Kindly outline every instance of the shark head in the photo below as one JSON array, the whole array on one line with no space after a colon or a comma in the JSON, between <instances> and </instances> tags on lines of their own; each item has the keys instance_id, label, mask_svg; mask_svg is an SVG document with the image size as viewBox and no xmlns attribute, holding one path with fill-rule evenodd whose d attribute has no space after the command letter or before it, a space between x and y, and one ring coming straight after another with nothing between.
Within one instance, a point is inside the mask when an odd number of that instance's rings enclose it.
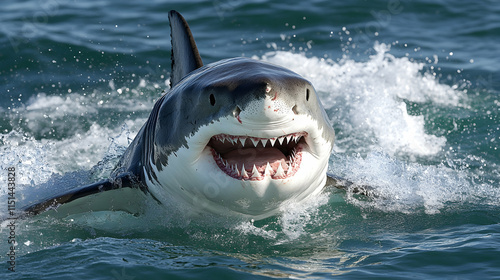
<instances>
[{"instance_id":1,"label":"shark head","mask_svg":"<svg viewBox=\"0 0 500 280\"><path fill-rule=\"evenodd\" d=\"M231 58L203 66L186 22L177 12L171 12L173 54L172 89L156 103L145 129L149 136L143 139L145 150L142 165L149 191L160 201L167 203L173 197L199 209L217 213L234 212L257 219L275 214L283 203L299 201L312 194L320 191L325 184L329 157L334 143L334 132L312 84L299 75L282 67L247 58Z\"/></svg>"},{"instance_id":2,"label":"shark head","mask_svg":"<svg viewBox=\"0 0 500 280\"><path fill-rule=\"evenodd\" d=\"M223 60L204 66L187 23L182 16L173 10L169 13L172 41L172 60L171 89L156 102L146 122L126 150L108 179L75 188L23 208L24 213L31 215L57 208L52 214L60 217L92 211L122 211L140 215L146 208L143 202L152 197L169 211L176 209L190 213L210 212L226 215L236 214L247 218L260 219L273 215L285 204L299 201L320 191L326 183L328 163L335 137L334 131L311 83L296 73L279 66L247 58L235 58ZM341 182L340 186L349 186L353 184ZM157 210L156 204L152 209Z\"/></svg>"}]
</instances>

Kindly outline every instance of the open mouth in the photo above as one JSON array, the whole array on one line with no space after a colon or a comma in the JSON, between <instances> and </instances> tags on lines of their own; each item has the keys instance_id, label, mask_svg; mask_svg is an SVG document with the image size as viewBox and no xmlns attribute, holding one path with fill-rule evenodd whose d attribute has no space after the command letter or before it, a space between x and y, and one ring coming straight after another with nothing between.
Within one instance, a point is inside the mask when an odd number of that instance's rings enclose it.
<instances>
[{"instance_id":1,"label":"open mouth","mask_svg":"<svg viewBox=\"0 0 500 280\"><path fill-rule=\"evenodd\" d=\"M302 149L306 144L305 139L307 132L299 132L278 137L270 138L261 138L245 136L235 136L224 134L219 134L212 137L208 144L211 149L212 154L215 161L221 170L231 177L240 180L261 180L268 176L274 179L283 179L291 177L299 170L302 159Z\"/></svg>"}]
</instances>

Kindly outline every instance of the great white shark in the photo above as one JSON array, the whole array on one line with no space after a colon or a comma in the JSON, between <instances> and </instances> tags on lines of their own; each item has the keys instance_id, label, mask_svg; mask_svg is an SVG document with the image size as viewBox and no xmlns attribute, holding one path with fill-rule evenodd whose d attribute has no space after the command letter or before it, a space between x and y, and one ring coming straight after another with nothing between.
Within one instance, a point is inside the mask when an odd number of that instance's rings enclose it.
<instances>
[{"instance_id":1,"label":"great white shark","mask_svg":"<svg viewBox=\"0 0 500 280\"><path fill-rule=\"evenodd\" d=\"M301 76L283 67L252 59L240 57L227 59L204 65L186 20L177 11L169 11L169 18L171 30L172 55L171 89L156 102L148 119L120 160L109 179L75 189L24 208L25 213L38 214L52 209L59 215L67 215L87 211L117 210L136 213L140 200L153 199L160 204L166 204L174 200L197 210L220 214L234 213L256 219L260 219L276 214L284 203L298 201L320 192L327 184L357 192L364 189L358 187L352 188L351 183L333 176L327 176L328 163L334 144L335 134L313 85Z\"/></svg>"}]
</instances>

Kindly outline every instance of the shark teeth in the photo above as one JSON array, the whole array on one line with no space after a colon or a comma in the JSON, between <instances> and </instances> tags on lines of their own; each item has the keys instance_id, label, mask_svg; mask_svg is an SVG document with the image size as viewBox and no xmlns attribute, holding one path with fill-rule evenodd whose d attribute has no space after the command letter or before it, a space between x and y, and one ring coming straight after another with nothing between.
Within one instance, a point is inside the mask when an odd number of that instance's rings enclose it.
<instances>
[{"instance_id":1,"label":"shark teeth","mask_svg":"<svg viewBox=\"0 0 500 280\"><path fill-rule=\"evenodd\" d=\"M243 148L245 146L246 138L241 137L239 138L238 138Z\"/></svg>"},{"instance_id":2,"label":"shark teeth","mask_svg":"<svg viewBox=\"0 0 500 280\"><path fill-rule=\"evenodd\" d=\"M273 138L269 139L269 140L271 144L271 146L273 146L274 147L276 142L276 138Z\"/></svg>"},{"instance_id":3,"label":"shark teeth","mask_svg":"<svg viewBox=\"0 0 500 280\"><path fill-rule=\"evenodd\" d=\"M277 167L277 169L275 175L274 173L274 178L285 178L286 176L285 172L280 162L278 169Z\"/></svg>"},{"instance_id":4,"label":"shark teeth","mask_svg":"<svg viewBox=\"0 0 500 280\"><path fill-rule=\"evenodd\" d=\"M240 175L242 179L247 179L249 178L248 174L245 169L244 166L244 165L243 163Z\"/></svg>"},{"instance_id":5,"label":"shark teeth","mask_svg":"<svg viewBox=\"0 0 500 280\"><path fill-rule=\"evenodd\" d=\"M216 163L222 171L231 177L240 180L245 180L260 181L267 177L274 179L285 179L293 176L299 170L302 159L302 148L299 147L295 149L295 156L290 156L285 165L278 163L277 168L273 168L269 162L266 163L264 167L253 165L251 169L246 169L243 163L241 167L237 164L230 164L225 160L221 158L217 152L212 148L211 151ZM284 166L286 166L286 171L284 167Z\"/></svg>"},{"instance_id":6,"label":"shark teeth","mask_svg":"<svg viewBox=\"0 0 500 280\"><path fill-rule=\"evenodd\" d=\"M257 147L259 142L259 141L254 138L250 138L251 142L253 143L254 147Z\"/></svg>"},{"instance_id":7,"label":"shark teeth","mask_svg":"<svg viewBox=\"0 0 500 280\"><path fill-rule=\"evenodd\" d=\"M261 175L261 174L257 169L255 165L253 165L252 174L251 179L260 179Z\"/></svg>"},{"instance_id":8,"label":"shark teeth","mask_svg":"<svg viewBox=\"0 0 500 280\"><path fill-rule=\"evenodd\" d=\"M278 137L268 138L262 138L247 136L235 136L224 134L219 134L212 137L222 143L228 142L233 145L241 145L241 147L275 147L279 143L278 145L286 145L292 143L298 143L304 137L308 135L305 131L300 133L294 133Z\"/></svg>"},{"instance_id":9,"label":"shark teeth","mask_svg":"<svg viewBox=\"0 0 500 280\"><path fill-rule=\"evenodd\" d=\"M263 138L248 136L235 136L224 134L219 134L214 136L209 144L214 160L221 170L231 177L240 180L245 180L258 181L266 178L277 179L285 179L293 176L299 170L302 159L302 153L304 146L307 146L306 141L301 140L309 135L305 132L299 132L271 138ZM250 163L249 157L253 154L261 152L268 148L272 148L279 149L285 156L281 161L253 164L247 167L241 162ZM241 161L232 156L230 162L224 156L229 152L242 149ZM217 145L222 145L222 151L216 151L216 145L221 150Z\"/></svg>"},{"instance_id":10,"label":"shark teeth","mask_svg":"<svg viewBox=\"0 0 500 280\"><path fill-rule=\"evenodd\" d=\"M269 162L267 162L266 167L264 173L265 176L270 176L274 174L275 173L271 166L270 166Z\"/></svg>"}]
</instances>

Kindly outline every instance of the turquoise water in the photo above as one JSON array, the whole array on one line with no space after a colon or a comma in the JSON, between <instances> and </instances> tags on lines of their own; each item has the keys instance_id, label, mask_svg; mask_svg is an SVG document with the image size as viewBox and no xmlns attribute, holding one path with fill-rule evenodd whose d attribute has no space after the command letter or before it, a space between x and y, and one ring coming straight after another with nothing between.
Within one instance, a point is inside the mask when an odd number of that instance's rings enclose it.
<instances>
[{"instance_id":1,"label":"turquoise water","mask_svg":"<svg viewBox=\"0 0 500 280\"><path fill-rule=\"evenodd\" d=\"M370 199L330 188L302 203L284 207L280 215L257 222L213 216L187 217L178 212L154 212L136 218L122 213L92 213L65 219L39 217L16 222L16 272L8 271L8 223L3 222L0 234L0 279L254 279L287 278L326 279L491 279L500 278L500 112L500 58L497 51L500 40L500 4L495 1L321 1L299 2L273 1L154 1L130 3L114 0L84 2L68 0L28 1L6 0L0 11L0 168L16 167L16 198L19 205L107 176L126 146L145 121L155 100L169 87L170 41L167 12L176 8L189 22L205 64L233 56L246 56L279 64L298 72L314 84L338 135L330 163L330 171L356 182L376 186L380 197ZM7 171L1 171L0 214L7 216Z\"/></svg>"}]
</instances>

